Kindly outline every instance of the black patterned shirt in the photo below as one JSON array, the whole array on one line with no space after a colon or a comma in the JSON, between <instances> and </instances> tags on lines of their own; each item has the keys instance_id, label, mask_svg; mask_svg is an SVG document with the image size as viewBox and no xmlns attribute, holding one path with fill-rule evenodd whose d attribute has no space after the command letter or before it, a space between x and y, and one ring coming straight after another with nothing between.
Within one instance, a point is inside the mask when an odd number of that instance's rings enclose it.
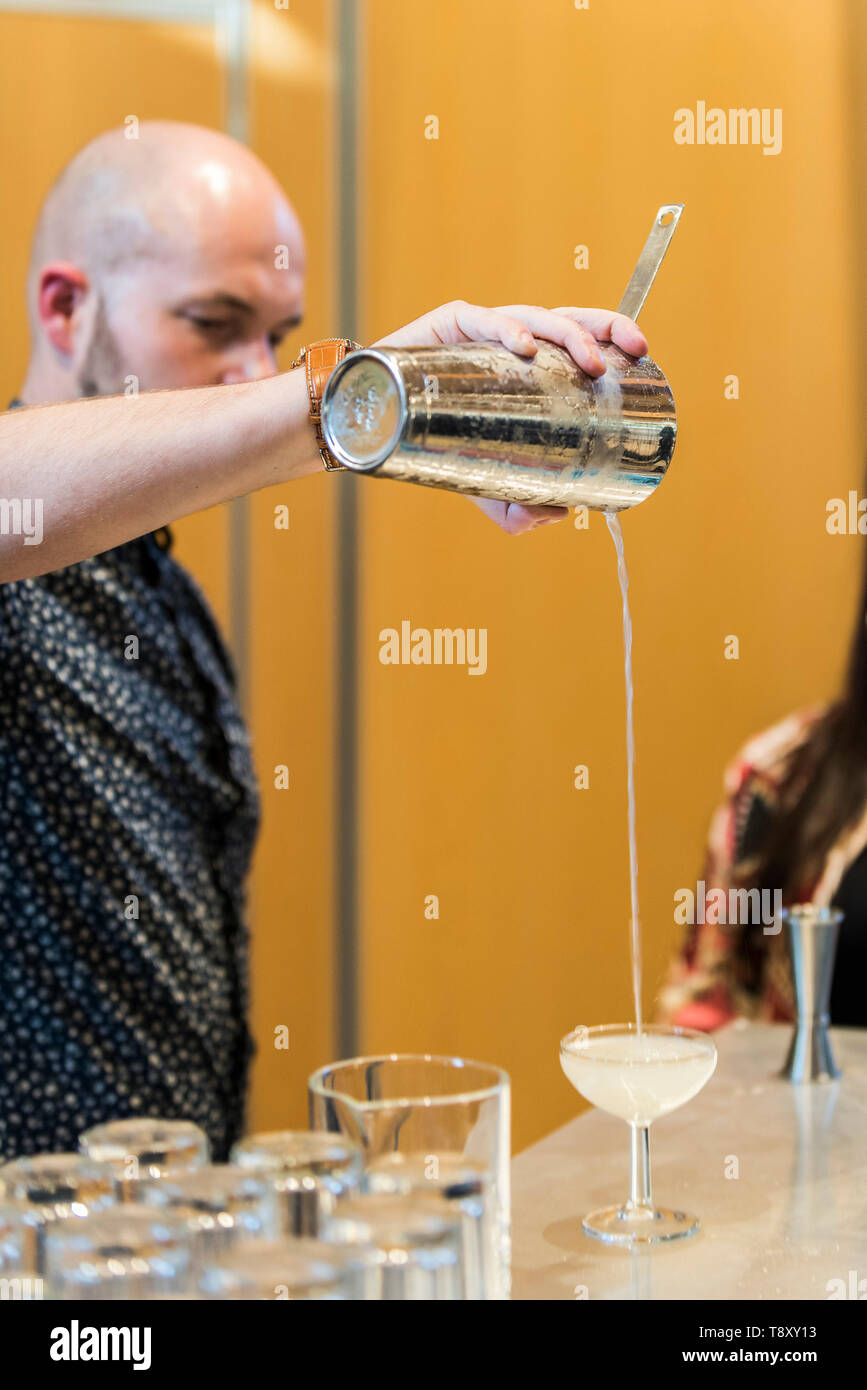
<instances>
[{"instance_id":1,"label":"black patterned shirt","mask_svg":"<svg viewBox=\"0 0 867 1390\"><path fill-rule=\"evenodd\" d=\"M163 530L43 577L0 585L0 1156L75 1149L80 1131L100 1121L136 1115L191 1119L205 1129L220 1160L241 1131L247 1071L252 1048L246 1025L247 977L244 884L258 822L258 800L247 732L238 709L232 668L207 605L188 575L171 557L171 533Z\"/></svg>"}]
</instances>

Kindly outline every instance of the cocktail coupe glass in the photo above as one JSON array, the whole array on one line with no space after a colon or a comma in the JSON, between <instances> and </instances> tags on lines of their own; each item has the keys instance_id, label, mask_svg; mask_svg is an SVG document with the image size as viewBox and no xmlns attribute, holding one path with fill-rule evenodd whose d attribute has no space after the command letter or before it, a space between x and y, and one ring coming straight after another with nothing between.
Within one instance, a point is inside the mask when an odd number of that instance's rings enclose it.
<instances>
[{"instance_id":1,"label":"cocktail coupe glass","mask_svg":"<svg viewBox=\"0 0 867 1390\"><path fill-rule=\"evenodd\" d=\"M698 1218L679 1211L656 1207L652 1199L649 1142L650 1124L660 1116L683 1105L702 1089L716 1068L717 1049L710 1035L685 1028L651 1025L628 1023L577 1028L560 1041L560 1062L565 1074L577 1091L595 1106L625 1120L631 1128L631 1174L629 1199L622 1205L596 1210L585 1217L581 1226L586 1235L614 1244L629 1245L651 1244L691 1236L701 1227Z\"/></svg>"}]
</instances>

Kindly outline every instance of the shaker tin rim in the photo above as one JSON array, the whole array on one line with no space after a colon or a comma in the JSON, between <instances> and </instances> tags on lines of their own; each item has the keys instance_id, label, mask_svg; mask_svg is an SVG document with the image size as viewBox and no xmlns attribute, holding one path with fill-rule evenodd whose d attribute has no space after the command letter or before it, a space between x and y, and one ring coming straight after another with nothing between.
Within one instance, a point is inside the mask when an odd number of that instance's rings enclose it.
<instances>
[{"instance_id":1,"label":"shaker tin rim","mask_svg":"<svg viewBox=\"0 0 867 1390\"><path fill-rule=\"evenodd\" d=\"M373 471L384 463L396 450L405 427L408 414L408 404L405 383L389 352L374 347L358 349L347 354L330 375L323 394L321 414L322 428L329 451L343 466L352 471L364 473ZM368 461L362 463L348 454L334 436L331 427L331 414L332 402L342 377L349 369L357 364L360 358L380 362L387 370L397 388L402 418L400 429L394 439Z\"/></svg>"}]
</instances>

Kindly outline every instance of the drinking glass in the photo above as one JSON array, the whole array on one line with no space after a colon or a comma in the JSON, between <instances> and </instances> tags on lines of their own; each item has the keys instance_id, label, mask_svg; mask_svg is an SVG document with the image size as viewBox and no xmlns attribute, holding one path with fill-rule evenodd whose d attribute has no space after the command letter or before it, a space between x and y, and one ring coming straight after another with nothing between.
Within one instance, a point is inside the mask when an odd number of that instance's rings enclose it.
<instances>
[{"instance_id":1,"label":"drinking glass","mask_svg":"<svg viewBox=\"0 0 867 1390\"><path fill-rule=\"evenodd\" d=\"M45 1225L44 1218L23 1200L3 1196L0 1200L0 1301L37 1301L43 1298L43 1279L36 1271L36 1252L40 1228Z\"/></svg>"},{"instance_id":2,"label":"drinking glass","mask_svg":"<svg viewBox=\"0 0 867 1390\"><path fill-rule=\"evenodd\" d=\"M158 1207L182 1217L193 1236L195 1254L203 1262L221 1259L236 1243L259 1240L276 1241L282 1234L282 1216L277 1190L268 1178L225 1164L212 1164L167 1178L140 1184L140 1201L146 1205Z\"/></svg>"},{"instance_id":3,"label":"drinking glass","mask_svg":"<svg viewBox=\"0 0 867 1390\"><path fill-rule=\"evenodd\" d=\"M491 1176L484 1166L454 1154L448 1154L429 1159L419 1155L396 1152L383 1155L372 1160L365 1173L363 1183L365 1191L407 1195L438 1194L448 1202L458 1217L461 1228L465 1297L470 1300L485 1300L491 1297L491 1289L496 1286L498 1263L495 1197Z\"/></svg>"},{"instance_id":4,"label":"drinking glass","mask_svg":"<svg viewBox=\"0 0 867 1390\"><path fill-rule=\"evenodd\" d=\"M77 1152L36 1155L13 1160L0 1167L0 1197L22 1202L31 1214L23 1222L23 1261L40 1274L44 1274L45 1238L57 1223L75 1222L113 1205L116 1200L114 1177L109 1166Z\"/></svg>"},{"instance_id":5,"label":"drinking glass","mask_svg":"<svg viewBox=\"0 0 867 1390\"><path fill-rule=\"evenodd\" d=\"M206 1165L211 1157L207 1134L192 1122L143 1117L113 1121L93 1127L79 1137L79 1148L90 1157L110 1164L115 1172L119 1200L136 1202L139 1198L139 1182L176 1174Z\"/></svg>"},{"instance_id":6,"label":"drinking glass","mask_svg":"<svg viewBox=\"0 0 867 1390\"><path fill-rule=\"evenodd\" d=\"M371 1296L373 1267L372 1260L366 1251L360 1252L313 1238L292 1238L276 1242L240 1242L219 1265L206 1268L198 1283L200 1297L211 1299L295 1301L326 1300L363 1300Z\"/></svg>"},{"instance_id":7,"label":"drinking glass","mask_svg":"<svg viewBox=\"0 0 867 1390\"><path fill-rule=\"evenodd\" d=\"M368 1161L387 1153L413 1154L428 1160L447 1160L452 1154L481 1165L490 1177L495 1225L496 1267L488 1297L500 1299L509 1296L510 1234L509 1152L510 1148L510 1085L507 1073L494 1066L455 1057L406 1054L389 1054L344 1060L319 1069L308 1079L311 1125L317 1129L343 1133L361 1145Z\"/></svg>"},{"instance_id":8,"label":"drinking glass","mask_svg":"<svg viewBox=\"0 0 867 1390\"><path fill-rule=\"evenodd\" d=\"M649 1244L690 1236L700 1228L699 1219L680 1211L656 1207L651 1196L649 1126L656 1118L683 1105L701 1090L715 1070L717 1049L710 1035L678 1027L626 1024L578 1028L560 1041L561 1067L575 1089L595 1106L625 1120L631 1128L631 1174L629 1199L623 1204L594 1211L583 1219L582 1228L586 1234L611 1243L627 1245Z\"/></svg>"},{"instance_id":9,"label":"drinking glass","mask_svg":"<svg viewBox=\"0 0 867 1390\"><path fill-rule=\"evenodd\" d=\"M359 1146L343 1136L312 1131L278 1131L250 1136L234 1145L230 1158L234 1165L267 1178L281 1197L284 1227L287 1234L295 1236L314 1236L318 1234L323 1216L331 1212L340 1197L358 1188L362 1169L363 1155Z\"/></svg>"},{"instance_id":10,"label":"drinking glass","mask_svg":"<svg viewBox=\"0 0 867 1390\"><path fill-rule=\"evenodd\" d=\"M135 1203L121 1204L80 1222L59 1224L46 1236L45 1271L49 1297L58 1300L136 1300L157 1298L194 1292L197 1271L193 1256L193 1236L182 1216Z\"/></svg>"},{"instance_id":11,"label":"drinking glass","mask_svg":"<svg viewBox=\"0 0 867 1390\"><path fill-rule=\"evenodd\" d=\"M376 1287L371 1296L381 1301L448 1301L465 1299L466 1295L462 1258L462 1231L459 1211L440 1195L397 1195L367 1192L345 1200L323 1223L323 1238L337 1245L347 1246L371 1257L376 1273Z\"/></svg>"},{"instance_id":12,"label":"drinking glass","mask_svg":"<svg viewBox=\"0 0 867 1390\"><path fill-rule=\"evenodd\" d=\"M26 1259L26 1250L31 1241L27 1223L28 1208L25 1202L13 1198L5 1197L0 1200L0 1274L21 1268Z\"/></svg>"}]
</instances>

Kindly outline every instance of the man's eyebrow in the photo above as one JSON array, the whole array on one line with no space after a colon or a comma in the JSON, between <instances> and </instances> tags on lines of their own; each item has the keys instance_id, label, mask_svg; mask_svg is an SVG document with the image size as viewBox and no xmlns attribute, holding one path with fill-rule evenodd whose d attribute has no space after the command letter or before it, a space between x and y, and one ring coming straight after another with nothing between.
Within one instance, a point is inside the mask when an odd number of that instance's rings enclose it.
<instances>
[{"instance_id":1,"label":"man's eyebrow","mask_svg":"<svg viewBox=\"0 0 867 1390\"><path fill-rule=\"evenodd\" d=\"M220 291L192 296L188 301L188 306L193 304L227 308L249 315L255 312L251 304L229 293Z\"/></svg>"},{"instance_id":2,"label":"man's eyebrow","mask_svg":"<svg viewBox=\"0 0 867 1390\"><path fill-rule=\"evenodd\" d=\"M232 309L249 317L255 314L255 309L251 304L227 292L217 291L212 293L195 296L188 301L186 307L197 306ZM298 313L286 317L278 323L273 331L282 330L288 331L300 325L303 315Z\"/></svg>"}]
</instances>

